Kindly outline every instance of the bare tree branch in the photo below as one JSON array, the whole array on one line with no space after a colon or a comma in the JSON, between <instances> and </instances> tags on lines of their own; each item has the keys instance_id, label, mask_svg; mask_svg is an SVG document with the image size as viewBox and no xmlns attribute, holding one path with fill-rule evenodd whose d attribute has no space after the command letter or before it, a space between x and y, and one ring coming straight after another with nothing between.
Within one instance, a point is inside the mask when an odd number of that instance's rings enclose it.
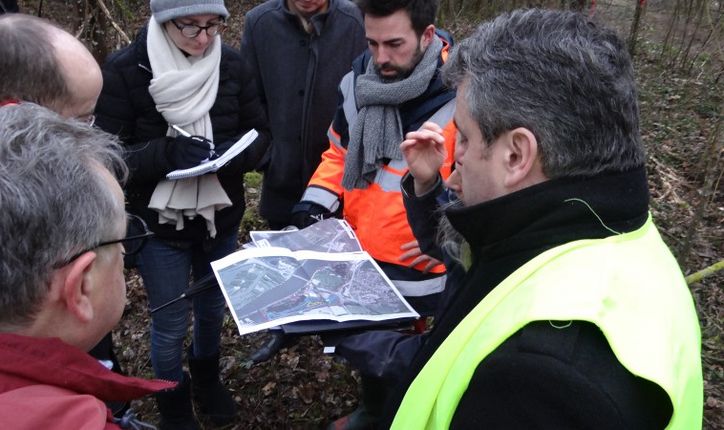
<instances>
[{"instance_id":1,"label":"bare tree branch","mask_svg":"<svg viewBox=\"0 0 724 430\"><path fill-rule=\"evenodd\" d=\"M102 10L111 23L114 28L119 34L126 44L130 44L131 42L130 38L127 35L116 22L105 4L103 0L96 0L99 6Z\"/></svg>"}]
</instances>

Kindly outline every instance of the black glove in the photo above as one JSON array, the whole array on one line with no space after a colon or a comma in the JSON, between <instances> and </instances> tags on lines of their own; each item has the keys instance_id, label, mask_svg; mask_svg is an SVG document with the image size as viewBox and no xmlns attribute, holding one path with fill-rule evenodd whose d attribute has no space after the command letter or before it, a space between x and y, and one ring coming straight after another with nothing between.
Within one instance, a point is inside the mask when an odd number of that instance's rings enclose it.
<instances>
[{"instance_id":1,"label":"black glove","mask_svg":"<svg viewBox=\"0 0 724 430\"><path fill-rule=\"evenodd\" d=\"M231 140L220 143L216 145L214 150L216 155L214 158L217 158L222 155L237 142L235 141Z\"/></svg>"},{"instance_id":2,"label":"black glove","mask_svg":"<svg viewBox=\"0 0 724 430\"><path fill-rule=\"evenodd\" d=\"M323 206L309 201L302 201L295 205L292 210L291 223L295 226L300 229L304 228L321 220L332 216L329 210Z\"/></svg>"},{"instance_id":3,"label":"black glove","mask_svg":"<svg viewBox=\"0 0 724 430\"><path fill-rule=\"evenodd\" d=\"M185 169L199 165L202 161L210 158L211 154L211 141L201 136L195 136L187 137L179 135L174 138L169 138L166 150L166 156L172 169Z\"/></svg>"}]
</instances>

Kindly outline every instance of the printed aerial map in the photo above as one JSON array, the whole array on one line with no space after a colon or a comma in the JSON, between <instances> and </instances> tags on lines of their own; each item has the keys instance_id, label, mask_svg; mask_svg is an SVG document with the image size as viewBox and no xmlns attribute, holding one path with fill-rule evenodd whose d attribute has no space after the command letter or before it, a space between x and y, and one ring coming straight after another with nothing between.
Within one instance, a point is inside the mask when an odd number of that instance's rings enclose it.
<instances>
[{"instance_id":1,"label":"printed aerial map","mask_svg":"<svg viewBox=\"0 0 724 430\"><path fill-rule=\"evenodd\" d=\"M250 236L256 247L282 247L293 251L304 250L327 252L351 252L362 251L361 246L352 229L346 221L334 218L330 218L316 223L302 230L282 231L250 231Z\"/></svg>"},{"instance_id":2,"label":"printed aerial map","mask_svg":"<svg viewBox=\"0 0 724 430\"><path fill-rule=\"evenodd\" d=\"M418 316L371 257L360 249L358 240L346 222L339 220L325 220L302 230L277 232L253 232L254 247L243 249L211 264L241 334L248 333L297 321L321 319L338 321L365 320L379 321ZM338 252L350 248L358 252Z\"/></svg>"}]
</instances>

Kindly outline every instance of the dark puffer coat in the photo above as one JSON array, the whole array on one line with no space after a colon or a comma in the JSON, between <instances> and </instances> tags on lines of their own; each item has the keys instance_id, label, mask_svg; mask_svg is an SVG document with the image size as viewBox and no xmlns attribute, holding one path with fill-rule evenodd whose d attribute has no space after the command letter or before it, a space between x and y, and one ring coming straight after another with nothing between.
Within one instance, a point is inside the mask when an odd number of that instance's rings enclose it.
<instances>
[{"instance_id":1,"label":"dark puffer coat","mask_svg":"<svg viewBox=\"0 0 724 430\"><path fill-rule=\"evenodd\" d=\"M96 109L96 125L108 132L118 135L126 149L125 158L129 166L130 175L125 191L129 211L142 217L159 238L172 241L197 241L209 239L204 220L199 216L192 220L186 220L184 230L177 231L173 225L158 225L158 213L147 207L155 187L173 168L168 159L170 148L166 135L168 124L157 110L148 88L153 77L146 47L147 31L144 27L131 45L110 55L102 67L104 84ZM243 173L254 169L267 149L269 138L269 133L265 115L258 100L252 75L238 52L223 44L220 66L220 76L218 94L210 113L215 144L235 140L253 127L259 132L259 136L250 147L217 172L220 182L234 205L216 212L217 237L223 237L236 229L245 209L243 183Z\"/></svg>"}]
</instances>

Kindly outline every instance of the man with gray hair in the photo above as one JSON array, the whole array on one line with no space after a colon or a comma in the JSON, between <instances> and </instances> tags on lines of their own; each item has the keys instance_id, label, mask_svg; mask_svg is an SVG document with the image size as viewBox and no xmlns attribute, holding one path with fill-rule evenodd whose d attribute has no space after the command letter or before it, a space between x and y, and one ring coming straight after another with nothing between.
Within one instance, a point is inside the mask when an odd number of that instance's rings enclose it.
<instances>
[{"instance_id":1,"label":"man with gray hair","mask_svg":"<svg viewBox=\"0 0 724 430\"><path fill-rule=\"evenodd\" d=\"M102 86L102 76L100 68L91 54L82 43L69 33L47 20L26 14L11 13L0 17L0 71L0 106L22 102L33 102L50 109L66 118L73 118L92 124L95 118L94 111ZM109 333L89 352L117 372L123 373L114 352L111 334ZM121 415L129 405L118 403L111 405L114 413Z\"/></svg>"},{"instance_id":2,"label":"man with gray hair","mask_svg":"<svg viewBox=\"0 0 724 430\"><path fill-rule=\"evenodd\" d=\"M463 278L445 290L448 294L434 327L388 405L386 425L398 428L702 428L703 386L700 353L700 331L692 297L677 264L651 220L633 68L625 46L615 34L572 12L530 10L512 12L480 26L472 36L462 42L443 68L443 79L457 89L455 171L447 181L460 198L458 206L445 210L444 217L459 236L457 259L467 269ZM409 199L428 199L442 188L438 170L444 158L443 136L438 125L426 123L419 131L408 133L401 146L411 173L402 180Z\"/></svg>"},{"instance_id":3,"label":"man with gray hair","mask_svg":"<svg viewBox=\"0 0 724 430\"><path fill-rule=\"evenodd\" d=\"M124 309L126 288L123 271L123 255L139 251L149 234L126 237L127 220L123 194L118 182L127 175L118 144L112 136L75 121L68 121L42 107L29 103L0 107L0 203L3 215L0 219L0 327L0 428L16 429L65 428L119 428L103 401L128 401L175 385L164 381L150 381L122 376L112 372L85 353L116 325Z\"/></svg>"}]
</instances>

